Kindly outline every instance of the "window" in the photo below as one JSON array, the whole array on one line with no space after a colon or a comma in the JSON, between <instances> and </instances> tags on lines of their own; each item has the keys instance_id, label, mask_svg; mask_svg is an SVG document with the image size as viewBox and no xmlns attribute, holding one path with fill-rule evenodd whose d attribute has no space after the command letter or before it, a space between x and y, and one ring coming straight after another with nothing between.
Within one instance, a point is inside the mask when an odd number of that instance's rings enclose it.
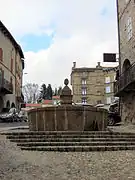
<instances>
[{"instance_id":1,"label":"window","mask_svg":"<svg viewBox=\"0 0 135 180\"><path fill-rule=\"evenodd\" d=\"M83 85L87 84L86 83L86 79L83 79L82 82Z\"/></svg>"},{"instance_id":2,"label":"window","mask_svg":"<svg viewBox=\"0 0 135 180\"><path fill-rule=\"evenodd\" d=\"M110 83L110 77L106 77L105 79L105 83Z\"/></svg>"},{"instance_id":3,"label":"window","mask_svg":"<svg viewBox=\"0 0 135 180\"><path fill-rule=\"evenodd\" d=\"M97 104L102 104L102 102L103 101L99 100L98 99Z\"/></svg>"},{"instance_id":4,"label":"window","mask_svg":"<svg viewBox=\"0 0 135 180\"><path fill-rule=\"evenodd\" d=\"M82 99L82 104L86 104L87 102L87 100L86 99Z\"/></svg>"},{"instance_id":5,"label":"window","mask_svg":"<svg viewBox=\"0 0 135 180\"><path fill-rule=\"evenodd\" d=\"M82 75L84 77L86 77L87 73L86 75L86 72L83 72Z\"/></svg>"},{"instance_id":6,"label":"window","mask_svg":"<svg viewBox=\"0 0 135 180\"><path fill-rule=\"evenodd\" d=\"M106 93L110 93L111 91L111 90L110 86L107 86L106 89Z\"/></svg>"},{"instance_id":7,"label":"window","mask_svg":"<svg viewBox=\"0 0 135 180\"><path fill-rule=\"evenodd\" d=\"M106 103L109 104L111 104L111 97L107 97L106 99Z\"/></svg>"},{"instance_id":8,"label":"window","mask_svg":"<svg viewBox=\"0 0 135 180\"><path fill-rule=\"evenodd\" d=\"M1 47L0 50L0 61L3 61L3 51Z\"/></svg>"},{"instance_id":9,"label":"window","mask_svg":"<svg viewBox=\"0 0 135 180\"><path fill-rule=\"evenodd\" d=\"M127 21L127 37L129 41L132 37L132 18L130 16Z\"/></svg>"},{"instance_id":10,"label":"window","mask_svg":"<svg viewBox=\"0 0 135 180\"><path fill-rule=\"evenodd\" d=\"M82 95L86 95L87 94L86 89L82 89Z\"/></svg>"}]
</instances>

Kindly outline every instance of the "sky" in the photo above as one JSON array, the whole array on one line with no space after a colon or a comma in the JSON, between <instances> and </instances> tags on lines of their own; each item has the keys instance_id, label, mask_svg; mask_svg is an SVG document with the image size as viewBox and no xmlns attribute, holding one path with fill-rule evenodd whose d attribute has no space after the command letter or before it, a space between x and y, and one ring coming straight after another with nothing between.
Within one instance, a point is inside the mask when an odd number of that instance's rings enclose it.
<instances>
[{"instance_id":1,"label":"sky","mask_svg":"<svg viewBox=\"0 0 135 180\"><path fill-rule=\"evenodd\" d=\"M44 0L7 0L2 1L0 8L0 19L9 30L17 41L21 46L23 50L25 58L25 66L23 80L23 84L30 83L37 83L40 85L43 83L47 84L51 83L53 87L58 87L62 85L65 78L70 78L71 70L74 60L77 67L92 67L96 66L97 62L101 62L102 65L107 66L115 66L112 64L107 64L103 63L103 53L118 53L117 38L117 28L116 7L115 0Z\"/></svg>"}]
</instances>

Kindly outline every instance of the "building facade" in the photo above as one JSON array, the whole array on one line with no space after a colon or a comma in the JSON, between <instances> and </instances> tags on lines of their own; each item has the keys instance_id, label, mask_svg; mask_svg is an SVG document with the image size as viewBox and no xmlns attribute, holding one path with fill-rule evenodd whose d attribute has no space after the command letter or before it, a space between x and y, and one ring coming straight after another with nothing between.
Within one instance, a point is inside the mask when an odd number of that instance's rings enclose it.
<instances>
[{"instance_id":1,"label":"building facade","mask_svg":"<svg viewBox=\"0 0 135 180\"><path fill-rule=\"evenodd\" d=\"M100 104L104 104L108 105L114 101L114 88L113 86L117 68L106 68L101 66L99 62L96 68L85 68L87 67L81 68L76 68L76 63L74 62L71 74L71 82L73 94L73 101L76 103L86 103L94 105Z\"/></svg>"},{"instance_id":2,"label":"building facade","mask_svg":"<svg viewBox=\"0 0 135 180\"><path fill-rule=\"evenodd\" d=\"M121 114L123 122L135 122L135 90L135 62L135 1L133 0L117 0L117 11L118 29L119 49L119 77L117 82L116 82L114 87L115 95L116 96L120 97L120 104Z\"/></svg>"},{"instance_id":3,"label":"building facade","mask_svg":"<svg viewBox=\"0 0 135 180\"><path fill-rule=\"evenodd\" d=\"M17 43L11 34L1 21L0 22L0 111L4 108L10 108L16 106L14 107L20 108L20 103L23 101L23 97L21 89L22 87L22 78L24 66L24 56L20 46Z\"/></svg>"}]
</instances>

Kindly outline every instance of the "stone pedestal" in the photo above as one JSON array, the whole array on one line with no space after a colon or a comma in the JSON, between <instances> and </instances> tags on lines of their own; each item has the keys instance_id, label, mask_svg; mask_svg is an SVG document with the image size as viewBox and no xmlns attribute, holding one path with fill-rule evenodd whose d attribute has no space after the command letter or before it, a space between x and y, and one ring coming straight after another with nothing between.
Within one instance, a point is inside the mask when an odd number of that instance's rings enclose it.
<instances>
[{"instance_id":1,"label":"stone pedestal","mask_svg":"<svg viewBox=\"0 0 135 180\"><path fill-rule=\"evenodd\" d=\"M60 97L61 103L63 105L72 105L72 92L70 88L68 86L69 82L68 79L64 79L66 80L64 82L65 86L62 90Z\"/></svg>"}]
</instances>

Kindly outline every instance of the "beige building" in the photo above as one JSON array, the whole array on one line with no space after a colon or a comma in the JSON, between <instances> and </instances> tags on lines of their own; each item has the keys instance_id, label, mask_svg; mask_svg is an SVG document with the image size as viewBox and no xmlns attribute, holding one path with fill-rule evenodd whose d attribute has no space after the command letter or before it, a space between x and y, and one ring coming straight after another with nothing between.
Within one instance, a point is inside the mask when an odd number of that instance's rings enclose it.
<instances>
[{"instance_id":1,"label":"beige building","mask_svg":"<svg viewBox=\"0 0 135 180\"><path fill-rule=\"evenodd\" d=\"M89 68L85 67L81 68L76 68L76 62L74 62L73 65L71 75L71 82L73 94L73 101L76 103L86 103L94 105L100 104L104 104L109 105L113 100L114 102L114 95L113 86L115 78L117 68L107 67L102 67L99 62L97 66L95 67L97 68Z\"/></svg>"},{"instance_id":2,"label":"beige building","mask_svg":"<svg viewBox=\"0 0 135 180\"><path fill-rule=\"evenodd\" d=\"M3 108L16 106L18 109L20 106L20 104L23 99L23 96L21 91L22 83L22 79L24 64L24 56L20 46L17 43L6 27L5 27L1 21L0 22L0 111Z\"/></svg>"},{"instance_id":3,"label":"beige building","mask_svg":"<svg viewBox=\"0 0 135 180\"><path fill-rule=\"evenodd\" d=\"M120 107L121 111L122 120L125 122L134 122L135 124L135 1L133 0L117 0L117 8L118 28L119 49L119 67L120 65L119 74L119 78L117 82L115 84L115 96L116 96L120 97L121 101Z\"/></svg>"}]
</instances>

